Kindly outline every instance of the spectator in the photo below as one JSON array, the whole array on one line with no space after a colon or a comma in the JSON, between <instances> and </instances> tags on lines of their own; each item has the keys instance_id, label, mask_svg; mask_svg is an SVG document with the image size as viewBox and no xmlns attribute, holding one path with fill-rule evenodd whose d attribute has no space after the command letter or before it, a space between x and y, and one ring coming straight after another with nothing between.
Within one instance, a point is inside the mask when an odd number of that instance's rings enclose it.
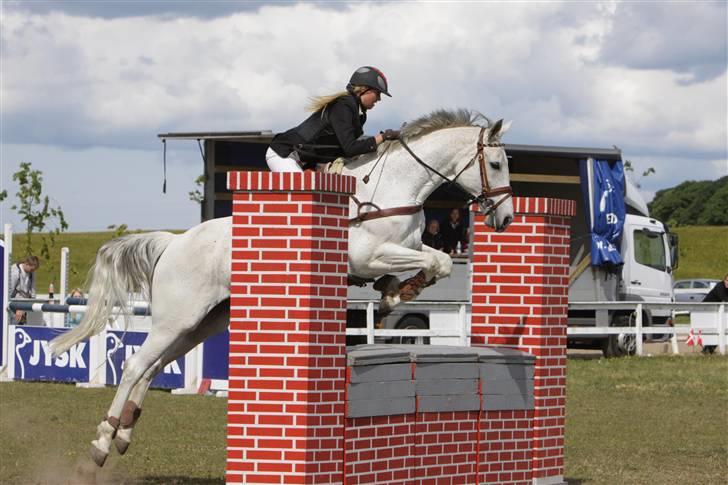
<instances>
[{"instance_id":1,"label":"spectator","mask_svg":"<svg viewBox=\"0 0 728 485\"><path fill-rule=\"evenodd\" d=\"M18 298L35 298L36 294L35 285L35 272L40 265L40 261L38 257L30 255L21 262L12 266L10 270L10 275L9 296L11 299ZM16 324L21 325L26 323L26 312L17 309L13 315Z\"/></svg>"},{"instance_id":2,"label":"spectator","mask_svg":"<svg viewBox=\"0 0 728 485\"><path fill-rule=\"evenodd\" d=\"M67 313L65 325L67 327L74 327L78 325L81 321L83 314L81 313ZM74 288L68 296L70 298L84 298L84 294L80 288Z\"/></svg>"},{"instance_id":3,"label":"spectator","mask_svg":"<svg viewBox=\"0 0 728 485\"><path fill-rule=\"evenodd\" d=\"M722 282L718 282L705 297L702 301L705 302L728 302L728 273L724 277Z\"/></svg>"},{"instance_id":4,"label":"spectator","mask_svg":"<svg viewBox=\"0 0 728 485\"><path fill-rule=\"evenodd\" d=\"M444 251L452 255L456 253L458 249L458 243L460 243L461 252L463 247L467 244L466 233L466 229L460 217L460 209L455 208L450 211L448 221L443 224L441 231L444 243Z\"/></svg>"},{"instance_id":5,"label":"spectator","mask_svg":"<svg viewBox=\"0 0 728 485\"><path fill-rule=\"evenodd\" d=\"M428 222L426 229L421 238L422 243L427 245L434 249L439 250L443 250L444 246L444 243L442 235L440 232L440 228L439 223L436 219L433 219Z\"/></svg>"}]
</instances>

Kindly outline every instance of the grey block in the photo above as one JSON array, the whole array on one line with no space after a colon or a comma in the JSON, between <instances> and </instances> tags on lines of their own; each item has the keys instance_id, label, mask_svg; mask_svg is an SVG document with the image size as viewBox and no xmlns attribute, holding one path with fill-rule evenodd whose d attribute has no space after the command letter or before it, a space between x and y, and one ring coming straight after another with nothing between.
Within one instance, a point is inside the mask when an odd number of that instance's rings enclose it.
<instances>
[{"instance_id":1,"label":"grey block","mask_svg":"<svg viewBox=\"0 0 728 485\"><path fill-rule=\"evenodd\" d=\"M395 345L391 347L401 350L408 351L412 362L476 362L478 359L478 353L471 347L448 346L440 345Z\"/></svg>"},{"instance_id":2,"label":"grey block","mask_svg":"<svg viewBox=\"0 0 728 485\"><path fill-rule=\"evenodd\" d=\"M347 364L352 367L356 366L398 363L403 363L410 362L411 357L408 351L399 349L393 346L383 345L366 345L366 344L347 348Z\"/></svg>"},{"instance_id":3,"label":"grey block","mask_svg":"<svg viewBox=\"0 0 728 485\"><path fill-rule=\"evenodd\" d=\"M514 410L533 409L534 405L534 401L533 396L524 396L519 394L517 395L483 395L483 410Z\"/></svg>"},{"instance_id":4,"label":"grey block","mask_svg":"<svg viewBox=\"0 0 728 485\"><path fill-rule=\"evenodd\" d=\"M387 399L405 397L415 397L415 381L407 380L409 381L368 382L360 383L353 383L348 386L347 396L349 401L360 400Z\"/></svg>"},{"instance_id":5,"label":"grey block","mask_svg":"<svg viewBox=\"0 0 728 485\"><path fill-rule=\"evenodd\" d=\"M400 381L406 381L411 380L411 363L395 363L397 364L375 365L353 366L350 369L350 383L373 382Z\"/></svg>"},{"instance_id":6,"label":"grey block","mask_svg":"<svg viewBox=\"0 0 728 485\"><path fill-rule=\"evenodd\" d=\"M496 347L473 347L474 351L478 353L479 362L496 363L531 364L535 362L535 356L526 352L520 351L515 349Z\"/></svg>"},{"instance_id":7,"label":"grey block","mask_svg":"<svg viewBox=\"0 0 728 485\"><path fill-rule=\"evenodd\" d=\"M515 364L493 363L478 363L480 378L484 380L501 379L533 379L534 373L534 367L531 365Z\"/></svg>"},{"instance_id":8,"label":"grey block","mask_svg":"<svg viewBox=\"0 0 728 485\"><path fill-rule=\"evenodd\" d=\"M403 398L362 400L347 401L347 417L358 417L381 416L403 414L411 414L415 412L416 401L414 397Z\"/></svg>"},{"instance_id":9,"label":"grey block","mask_svg":"<svg viewBox=\"0 0 728 485\"><path fill-rule=\"evenodd\" d=\"M459 411L471 411L480 409L480 397L476 394L469 394L467 395L439 396L418 396L419 402L418 408L420 412Z\"/></svg>"},{"instance_id":10,"label":"grey block","mask_svg":"<svg viewBox=\"0 0 728 485\"><path fill-rule=\"evenodd\" d=\"M529 379L489 379L481 381L482 385L481 393L485 395L505 395L518 394L526 396L533 396L533 380Z\"/></svg>"},{"instance_id":11,"label":"grey block","mask_svg":"<svg viewBox=\"0 0 728 485\"><path fill-rule=\"evenodd\" d=\"M416 392L418 396L435 395L455 395L478 394L478 379L433 379L431 380L416 380Z\"/></svg>"},{"instance_id":12,"label":"grey block","mask_svg":"<svg viewBox=\"0 0 728 485\"><path fill-rule=\"evenodd\" d=\"M417 363L415 370L415 376L416 380L438 379L478 379L478 363L473 362L471 363Z\"/></svg>"}]
</instances>

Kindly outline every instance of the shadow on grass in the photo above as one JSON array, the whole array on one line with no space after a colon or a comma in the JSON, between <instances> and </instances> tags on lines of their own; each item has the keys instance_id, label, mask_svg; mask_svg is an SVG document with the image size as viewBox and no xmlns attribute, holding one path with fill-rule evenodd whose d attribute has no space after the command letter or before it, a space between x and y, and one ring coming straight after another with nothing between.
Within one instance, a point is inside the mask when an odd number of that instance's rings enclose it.
<instances>
[{"instance_id":1,"label":"shadow on grass","mask_svg":"<svg viewBox=\"0 0 728 485\"><path fill-rule=\"evenodd\" d=\"M224 484L225 482L224 478L194 478L183 476L145 476L135 480L131 483L138 484L151 484L180 485L193 484L197 485L218 484Z\"/></svg>"},{"instance_id":2,"label":"shadow on grass","mask_svg":"<svg viewBox=\"0 0 728 485\"><path fill-rule=\"evenodd\" d=\"M582 478L572 478L566 477L565 480L567 484L572 485L580 485L584 483L586 479Z\"/></svg>"}]
</instances>

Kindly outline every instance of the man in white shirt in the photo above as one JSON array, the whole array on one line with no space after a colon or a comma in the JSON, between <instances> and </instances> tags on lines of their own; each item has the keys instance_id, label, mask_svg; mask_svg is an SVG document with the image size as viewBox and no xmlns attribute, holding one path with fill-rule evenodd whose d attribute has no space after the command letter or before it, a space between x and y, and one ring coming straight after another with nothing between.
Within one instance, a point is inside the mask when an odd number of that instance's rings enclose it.
<instances>
[{"instance_id":1,"label":"man in white shirt","mask_svg":"<svg viewBox=\"0 0 728 485\"><path fill-rule=\"evenodd\" d=\"M40 261L38 257L32 255L27 257L22 262L11 265L10 275L9 298L33 298L36 296L35 283L35 272L40 265ZM16 323L21 324L25 323L25 319L26 315L24 311L18 310L14 315Z\"/></svg>"}]
</instances>

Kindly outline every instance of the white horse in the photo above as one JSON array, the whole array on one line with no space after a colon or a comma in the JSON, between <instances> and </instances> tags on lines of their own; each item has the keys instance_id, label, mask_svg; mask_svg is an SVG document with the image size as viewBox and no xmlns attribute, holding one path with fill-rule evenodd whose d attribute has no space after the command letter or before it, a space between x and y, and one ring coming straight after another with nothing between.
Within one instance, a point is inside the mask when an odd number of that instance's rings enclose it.
<instances>
[{"instance_id":1,"label":"white horse","mask_svg":"<svg viewBox=\"0 0 728 485\"><path fill-rule=\"evenodd\" d=\"M447 180L454 181L488 212L487 223L499 231L504 230L513 217L507 158L499 139L509 126L501 121L491 124L484 116L464 110L452 111L442 110L415 121L402 129L402 140L381 145L377 153L358 157L346 166L342 173L357 177L357 193L350 206L349 271L353 280L368 281L387 275L378 281L385 312L400 301L414 298L422 287L450 274L452 264L450 256L420 243L425 224L422 205L429 195ZM227 329L229 321L231 250L231 217L207 221L179 235L163 232L130 235L109 242L99 250L93 270L88 310L79 326L51 341L52 352L56 357L78 342L103 331L115 307L127 307L129 291L144 291L153 303L152 328L140 350L127 360L117 392L105 419L97 426L97 439L92 442L91 455L98 466L103 466L113 441L120 454L125 453L130 443L133 428L141 412L142 403L151 381L167 364L185 354L209 336ZM418 275L401 284L387 273L420 270ZM487 122L487 126L477 126L478 121Z\"/></svg>"}]
</instances>

